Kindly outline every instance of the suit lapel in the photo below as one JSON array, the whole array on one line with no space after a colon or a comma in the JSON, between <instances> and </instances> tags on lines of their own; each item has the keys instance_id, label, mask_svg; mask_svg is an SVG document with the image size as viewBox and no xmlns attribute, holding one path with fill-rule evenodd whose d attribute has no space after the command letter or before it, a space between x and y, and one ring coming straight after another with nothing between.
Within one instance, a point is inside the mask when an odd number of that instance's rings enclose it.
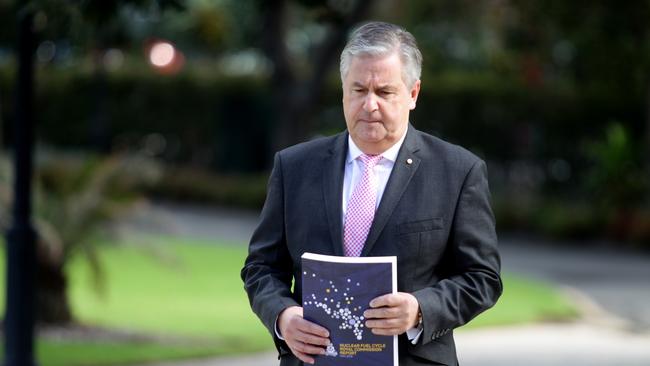
<instances>
[{"instance_id":1,"label":"suit lapel","mask_svg":"<svg viewBox=\"0 0 650 366\"><path fill-rule=\"evenodd\" d=\"M342 208L341 208L343 184L343 178L347 148L347 133L341 133L336 138L333 145L324 161L323 168L323 195L330 231L334 255L340 256L344 255L343 248L342 220Z\"/></svg>"},{"instance_id":2,"label":"suit lapel","mask_svg":"<svg viewBox=\"0 0 650 366\"><path fill-rule=\"evenodd\" d=\"M394 166L387 184L379 206L377 210L364 247L360 256L367 256L376 242L411 180L417 170L421 160L414 154L419 150L418 137L418 132L409 124L407 135L398 155ZM410 158L410 165L408 162Z\"/></svg>"}]
</instances>

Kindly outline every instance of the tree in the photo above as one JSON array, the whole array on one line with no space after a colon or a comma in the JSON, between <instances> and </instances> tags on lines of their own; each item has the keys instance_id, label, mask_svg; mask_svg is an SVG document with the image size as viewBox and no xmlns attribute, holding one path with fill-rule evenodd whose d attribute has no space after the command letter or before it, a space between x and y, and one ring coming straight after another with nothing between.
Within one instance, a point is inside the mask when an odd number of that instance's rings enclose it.
<instances>
[{"instance_id":1,"label":"tree","mask_svg":"<svg viewBox=\"0 0 650 366\"><path fill-rule=\"evenodd\" d=\"M276 131L274 137L274 149L280 149L308 138L312 128L312 117L317 106L328 72L339 56L347 35L351 28L368 14L374 2L370 0L362 0L342 2L303 0L292 2L288 0L257 0L258 8L262 18L261 48L266 56L271 62L273 71L270 82L273 90L276 124ZM321 41L308 51L308 56L299 63L289 49L289 29L292 25L288 16L293 7L297 5L303 6L316 17L316 21L325 31Z\"/></svg>"},{"instance_id":2,"label":"tree","mask_svg":"<svg viewBox=\"0 0 650 366\"><path fill-rule=\"evenodd\" d=\"M96 179L91 180L87 190L82 189L75 192L82 195L66 197L67 201L57 202L65 212L66 205L88 203L73 211L77 213L82 212L84 216L70 217L55 212L50 221L42 221L37 234L38 238L36 271L45 275L37 276L37 302L36 317L38 321L58 324L71 322L72 318L67 300L65 273L65 264L75 251L65 249L78 246L80 242L85 242L93 227L106 218L99 214L105 214L103 207L111 202L104 197L106 181L112 175L105 171L115 172L114 164L107 163L107 167L99 167ZM23 4L14 4L15 14L24 13L34 14L36 32L54 34L60 36L79 37L78 31L84 30L90 41L102 45L109 36L109 24L117 19L120 11L123 7L128 6L145 11L161 11L168 8L182 8L183 0L123 0L91 1L36 0ZM27 68L25 77L21 76L18 80L24 90L33 90L33 68ZM46 239L58 236L46 234L55 232L59 229L60 250L52 252L47 250ZM16 106L18 114L31 113L31 107L29 103ZM99 269L91 251L85 251L97 273ZM29 64L33 64L33 49L26 49ZM56 219L69 220L57 225L46 225ZM26 130L32 130L32 118L27 118ZM30 168L32 154L29 150L28 158ZM31 197L31 190L27 188L27 195ZM79 220L86 224L78 225ZM5 17L4 13L0 19Z\"/></svg>"},{"instance_id":3,"label":"tree","mask_svg":"<svg viewBox=\"0 0 650 366\"><path fill-rule=\"evenodd\" d=\"M646 146L650 146L650 45L648 41L650 34L650 27L647 20L650 15L650 2L643 0L636 0L618 3L605 0L570 2L525 1L511 0L510 5L516 12L516 21L510 23L510 40L525 40L525 42L511 42L510 45L519 49L535 49L549 68L566 71L566 76L579 86L583 92L597 93L612 98L631 98L645 101L646 107L645 127L640 120L634 129L638 136L645 136ZM650 163L650 148L646 149L648 163Z\"/></svg>"},{"instance_id":4,"label":"tree","mask_svg":"<svg viewBox=\"0 0 650 366\"><path fill-rule=\"evenodd\" d=\"M141 201L138 188L154 182L161 176L160 168L150 160L140 157L115 155L103 158L56 154L49 151L45 160L40 163L36 173L34 223L37 236L36 246L37 262L36 321L43 324L66 324L74 320L69 304L68 293L68 282L65 267L76 256L82 256L89 264L96 290L101 293L105 285L96 243L102 232L107 233L107 225L129 212ZM8 161L0 160L0 208L8 207L13 198L9 188L11 178ZM9 226L8 213L3 210L0 214L0 228L4 229Z\"/></svg>"}]
</instances>

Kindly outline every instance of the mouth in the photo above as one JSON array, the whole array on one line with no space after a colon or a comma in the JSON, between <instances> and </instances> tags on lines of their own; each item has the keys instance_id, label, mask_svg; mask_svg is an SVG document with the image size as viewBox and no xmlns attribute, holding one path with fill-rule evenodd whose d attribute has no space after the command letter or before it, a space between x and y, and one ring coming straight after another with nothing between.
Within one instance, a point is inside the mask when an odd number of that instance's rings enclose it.
<instances>
[{"instance_id":1,"label":"mouth","mask_svg":"<svg viewBox=\"0 0 650 366\"><path fill-rule=\"evenodd\" d=\"M358 122L371 124L374 123L381 123L381 120L377 120L363 119L359 119Z\"/></svg>"}]
</instances>

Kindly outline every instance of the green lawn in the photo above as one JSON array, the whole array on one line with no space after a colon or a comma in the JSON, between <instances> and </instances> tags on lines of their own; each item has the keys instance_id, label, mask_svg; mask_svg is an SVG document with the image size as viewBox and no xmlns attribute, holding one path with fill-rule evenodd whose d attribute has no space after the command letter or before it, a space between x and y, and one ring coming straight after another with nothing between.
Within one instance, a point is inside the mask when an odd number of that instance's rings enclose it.
<instances>
[{"instance_id":1,"label":"green lawn","mask_svg":"<svg viewBox=\"0 0 650 366\"><path fill-rule=\"evenodd\" d=\"M73 280L71 291L73 311L82 322L106 326L182 335L246 341L243 349L258 348L267 343L267 333L251 311L239 275L246 253L245 246L227 245L214 245L214 243L164 238L156 239L148 238L149 245L138 249L134 246L106 247L103 251L104 263L108 277L108 290L103 298L98 297L92 288L87 266L81 260L72 264L70 276Z\"/></svg>"},{"instance_id":2,"label":"green lawn","mask_svg":"<svg viewBox=\"0 0 650 366\"><path fill-rule=\"evenodd\" d=\"M95 342L38 340L37 345L37 357L41 366L75 366L122 365L132 363L140 363L166 360L183 359L214 356L225 353L224 347L196 346L188 346L148 343L101 343Z\"/></svg>"},{"instance_id":3,"label":"green lawn","mask_svg":"<svg viewBox=\"0 0 650 366\"><path fill-rule=\"evenodd\" d=\"M102 246L101 257L106 270L107 286L103 295L99 297L93 288L87 264L79 260L73 262L69 268L71 302L74 314L82 323L174 336L196 337L202 339L193 345L181 343L163 344L118 344L41 340L37 344L38 357L42 366L106 365L148 360L193 357L232 353L243 353L272 348L271 338L251 311L238 274L246 254L246 246L203 241L162 238L146 238L147 245ZM470 323L466 328L572 318L576 314L575 309L556 291L542 283L505 275L504 295L496 306ZM0 250L0 309L4 309L4 252Z\"/></svg>"},{"instance_id":4,"label":"green lawn","mask_svg":"<svg viewBox=\"0 0 650 366\"><path fill-rule=\"evenodd\" d=\"M477 317L462 329L470 329L478 327L506 325L548 321L565 321L574 319L579 315L577 309L558 291L545 283L508 274L503 275L504 293L495 306Z\"/></svg>"}]
</instances>

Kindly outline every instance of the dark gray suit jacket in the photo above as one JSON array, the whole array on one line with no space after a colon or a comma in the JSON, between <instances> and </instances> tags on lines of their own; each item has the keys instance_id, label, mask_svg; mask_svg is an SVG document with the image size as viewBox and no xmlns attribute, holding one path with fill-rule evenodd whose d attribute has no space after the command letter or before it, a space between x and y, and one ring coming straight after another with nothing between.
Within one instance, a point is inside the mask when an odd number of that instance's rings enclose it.
<instances>
[{"instance_id":1,"label":"dark gray suit jacket","mask_svg":"<svg viewBox=\"0 0 650 366\"><path fill-rule=\"evenodd\" d=\"M417 345L411 345L403 334L399 338L400 365L457 365L453 331L493 305L501 294L500 265L494 219L490 206L486 167L484 162L466 150L419 131L410 126L388 182L361 256L381 256L396 255L398 259L398 291L412 293L420 303L424 329ZM274 328L277 317L285 307L301 304L301 276L300 257L305 252L343 256L342 221L342 191L348 133L344 132L332 137L318 139L288 148L276 154L260 223L250 242L249 253L241 273L252 308L271 333L280 354L281 365L301 365L300 361L293 356L285 343L275 336Z\"/></svg>"}]
</instances>

